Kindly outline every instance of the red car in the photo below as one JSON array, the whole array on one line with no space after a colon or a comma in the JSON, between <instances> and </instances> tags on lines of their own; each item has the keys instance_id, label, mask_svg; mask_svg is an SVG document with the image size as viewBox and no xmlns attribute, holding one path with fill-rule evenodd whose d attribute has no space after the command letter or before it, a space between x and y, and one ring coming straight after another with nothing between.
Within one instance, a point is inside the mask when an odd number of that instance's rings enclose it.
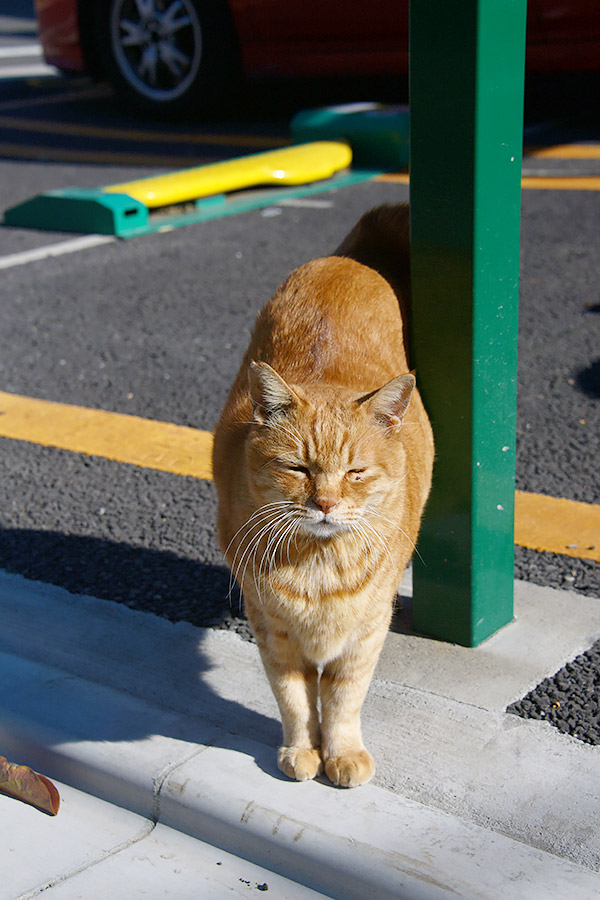
<instances>
[{"instance_id":1,"label":"red car","mask_svg":"<svg viewBox=\"0 0 600 900\"><path fill-rule=\"evenodd\" d=\"M86 72L109 80L118 93L142 109L172 111L201 105L206 97L218 95L240 74L293 76L402 74L408 70L408 0L369 0L258 0L36 0L40 37L47 62L67 71ZM545 71L600 69L600 8L597 0L528 0L527 69Z\"/></svg>"}]
</instances>

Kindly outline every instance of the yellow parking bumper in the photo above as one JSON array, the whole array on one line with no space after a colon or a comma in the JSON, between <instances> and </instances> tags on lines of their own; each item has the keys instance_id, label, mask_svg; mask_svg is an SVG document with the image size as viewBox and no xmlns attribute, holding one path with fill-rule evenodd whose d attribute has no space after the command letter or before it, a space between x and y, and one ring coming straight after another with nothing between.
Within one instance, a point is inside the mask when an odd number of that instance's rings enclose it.
<instances>
[{"instance_id":1,"label":"yellow parking bumper","mask_svg":"<svg viewBox=\"0 0 600 900\"><path fill-rule=\"evenodd\" d=\"M353 153L347 143L334 141L320 141L247 156L142 179L103 187L103 192L125 194L141 202L151 209L189 202L199 198L264 185L300 185L329 178L350 165Z\"/></svg>"}]
</instances>

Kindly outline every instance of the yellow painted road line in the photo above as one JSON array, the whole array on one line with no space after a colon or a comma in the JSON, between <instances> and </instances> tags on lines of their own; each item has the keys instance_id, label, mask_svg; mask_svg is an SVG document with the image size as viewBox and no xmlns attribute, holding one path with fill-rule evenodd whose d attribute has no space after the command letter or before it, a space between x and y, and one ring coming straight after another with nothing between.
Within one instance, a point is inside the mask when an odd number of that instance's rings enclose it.
<instances>
[{"instance_id":1,"label":"yellow painted road line","mask_svg":"<svg viewBox=\"0 0 600 900\"><path fill-rule=\"evenodd\" d=\"M600 190L600 176L522 176L521 185L523 189L586 190ZM387 173L375 177L375 181L409 184L409 177L407 173Z\"/></svg>"},{"instance_id":2,"label":"yellow painted road line","mask_svg":"<svg viewBox=\"0 0 600 900\"><path fill-rule=\"evenodd\" d=\"M521 183L523 189L562 190L600 190L600 176L532 176L523 176Z\"/></svg>"},{"instance_id":3,"label":"yellow painted road line","mask_svg":"<svg viewBox=\"0 0 600 900\"><path fill-rule=\"evenodd\" d=\"M600 144L571 144L543 147L528 147L524 148L524 155L530 157L536 158L577 159L600 159Z\"/></svg>"},{"instance_id":4,"label":"yellow painted road line","mask_svg":"<svg viewBox=\"0 0 600 900\"><path fill-rule=\"evenodd\" d=\"M0 436L91 455L104 457L114 461L202 479L211 479L212 435L207 432L183 426L121 414L52 402L0 392Z\"/></svg>"},{"instance_id":5,"label":"yellow painted road line","mask_svg":"<svg viewBox=\"0 0 600 900\"><path fill-rule=\"evenodd\" d=\"M179 144L235 146L267 149L291 145L289 138L251 135L243 135L203 133L200 128L197 132L179 134L160 131L151 131L129 128L115 128L108 126L80 125L74 123L40 120L32 120L19 117L0 116L0 126L14 131L54 134L68 136L99 138L107 140L122 140L142 142L174 143Z\"/></svg>"},{"instance_id":6,"label":"yellow painted road line","mask_svg":"<svg viewBox=\"0 0 600 900\"><path fill-rule=\"evenodd\" d=\"M85 454L156 470L208 480L212 479L211 460L213 438L209 432L169 423L31 398L0 391L0 436ZM515 544L535 550L600 561L600 506L518 491L515 497Z\"/></svg>"},{"instance_id":7,"label":"yellow painted road line","mask_svg":"<svg viewBox=\"0 0 600 900\"><path fill-rule=\"evenodd\" d=\"M380 182L390 182L404 184L409 185L409 177L408 173L400 172L398 173L386 173L376 176L374 180Z\"/></svg>"},{"instance_id":8,"label":"yellow painted road line","mask_svg":"<svg viewBox=\"0 0 600 900\"><path fill-rule=\"evenodd\" d=\"M515 543L523 547L575 557L600 561L600 506L537 494L517 491L515 497Z\"/></svg>"}]
</instances>

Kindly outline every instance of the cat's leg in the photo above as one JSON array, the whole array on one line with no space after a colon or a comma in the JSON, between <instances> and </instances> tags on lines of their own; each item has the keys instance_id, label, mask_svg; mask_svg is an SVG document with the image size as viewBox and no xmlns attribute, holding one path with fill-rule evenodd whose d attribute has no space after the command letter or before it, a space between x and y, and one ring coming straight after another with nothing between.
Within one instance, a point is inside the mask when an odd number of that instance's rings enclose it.
<instances>
[{"instance_id":1,"label":"cat's leg","mask_svg":"<svg viewBox=\"0 0 600 900\"><path fill-rule=\"evenodd\" d=\"M283 743L278 752L278 766L288 777L301 781L312 779L322 771L322 762L320 748L320 731L318 711L318 672L316 667L305 660L299 644L280 622L267 625L264 621L260 623L252 623L266 673L279 707L283 729Z\"/></svg>"},{"instance_id":2,"label":"cat's leg","mask_svg":"<svg viewBox=\"0 0 600 900\"><path fill-rule=\"evenodd\" d=\"M322 771L322 761L320 749L320 733L318 717L318 674L317 669L308 665L278 671L272 674L270 679L280 710L283 728L283 743L278 752L278 767L289 777L300 781L312 779Z\"/></svg>"},{"instance_id":3,"label":"cat's leg","mask_svg":"<svg viewBox=\"0 0 600 900\"><path fill-rule=\"evenodd\" d=\"M345 787L355 787L370 780L375 770L374 762L363 743L360 720L360 713L387 630L379 629L346 650L344 654L326 665L322 673L320 684L321 705L322 755L327 776L334 784Z\"/></svg>"}]
</instances>

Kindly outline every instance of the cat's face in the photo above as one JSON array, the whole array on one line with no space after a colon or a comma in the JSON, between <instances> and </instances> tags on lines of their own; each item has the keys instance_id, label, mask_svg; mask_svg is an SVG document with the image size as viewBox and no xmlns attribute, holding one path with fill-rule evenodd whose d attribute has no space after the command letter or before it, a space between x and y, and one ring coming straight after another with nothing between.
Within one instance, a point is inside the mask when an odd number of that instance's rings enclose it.
<instances>
[{"instance_id":1,"label":"cat's face","mask_svg":"<svg viewBox=\"0 0 600 900\"><path fill-rule=\"evenodd\" d=\"M359 398L344 390L290 387L268 366L259 363L251 376L251 393L253 398L255 423L248 445L248 463L251 487L258 507L274 504L271 508L291 517L304 533L318 539L326 539L346 531L358 529L365 518L375 514L389 493L404 476L404 451L400 431L401 420L408 406L414 383L412 375L403 376L366 398Z\"/></svg>"}]
</instances>

